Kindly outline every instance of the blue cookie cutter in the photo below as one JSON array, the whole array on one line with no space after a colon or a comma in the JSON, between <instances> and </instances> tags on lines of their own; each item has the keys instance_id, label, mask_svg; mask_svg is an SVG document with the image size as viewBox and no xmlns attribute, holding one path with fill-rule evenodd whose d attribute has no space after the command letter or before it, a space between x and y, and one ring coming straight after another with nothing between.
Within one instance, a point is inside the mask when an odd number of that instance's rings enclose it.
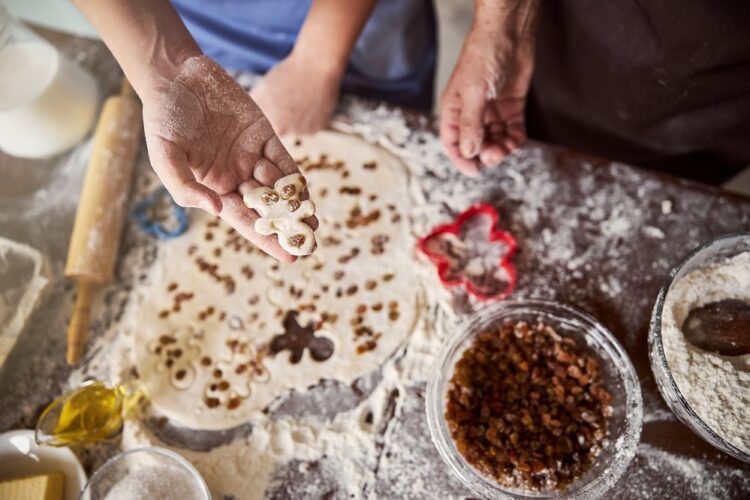
<instances>
[{"instance_id":1,"label":"blue cookie cutter","mask_svg":"<svg viewBox=\"0 0 750 500\"><path fill-rule=\"evenodd\" d=\"M131 216L142 231L161 239L172 239L184 234L188 227L188 221L185 209L177 204L165 188L162 186L153 191L134 206ZM173 215L177 222L176 228L169 230L165 229L161 224L153 218L153 209L159 201L164 199L168 200Z\"/></svg>"}]
</instances>

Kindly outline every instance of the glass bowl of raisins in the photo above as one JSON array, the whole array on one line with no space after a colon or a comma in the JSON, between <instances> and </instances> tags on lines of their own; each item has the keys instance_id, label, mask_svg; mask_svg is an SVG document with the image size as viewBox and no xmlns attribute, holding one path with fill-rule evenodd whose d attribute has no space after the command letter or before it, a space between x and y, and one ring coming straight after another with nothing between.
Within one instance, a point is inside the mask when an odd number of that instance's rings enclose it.
<instances>
[{"instance_id":1,"label":"glass bowl of raisins","mask_svg":"<svg viewBox=\"0 0 750 500\"><path fill-rule=\"evenodd\" d=\"M426 408L428 425L432 439L441 456L463 483L476 493L487 498L597 498L613 486L624 473L635 454L640 437L643 410L640 386L632 363L621 345L609 331L593 317L569 306L546 300L518 300L501 302L486 307L459 324L436 365L427 387Z\"/></svg>"}]
</instances>

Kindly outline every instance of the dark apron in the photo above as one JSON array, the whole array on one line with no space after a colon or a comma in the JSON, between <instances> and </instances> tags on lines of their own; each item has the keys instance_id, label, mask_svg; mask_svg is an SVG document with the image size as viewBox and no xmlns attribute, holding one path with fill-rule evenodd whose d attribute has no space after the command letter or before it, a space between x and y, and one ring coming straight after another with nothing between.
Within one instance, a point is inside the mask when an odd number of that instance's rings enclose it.
<instances>
[{"instance_id":1,"label":"dark apron","mask_svg":"<svg viewBox=\"0 0 750 500\"><path fill-rule=\"evenodd\" d=\"M743 0L632 1L628 0L556 0L540 2L535 71L527 112L529 136L610 158L712 183L722 182L750 164L750 2Z\"/></svg>"}]
</instances>

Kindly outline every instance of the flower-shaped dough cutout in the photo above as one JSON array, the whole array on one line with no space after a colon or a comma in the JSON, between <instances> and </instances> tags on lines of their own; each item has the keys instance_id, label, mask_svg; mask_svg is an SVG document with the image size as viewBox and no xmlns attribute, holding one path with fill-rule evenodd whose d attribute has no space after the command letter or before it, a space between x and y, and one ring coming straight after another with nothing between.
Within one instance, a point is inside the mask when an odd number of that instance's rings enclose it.
<instances>
[{"instance_id":1,"label":"flower-shaped dough cutout","mask_svg":"<svg viewBox=\"0 0 750 500\"><path fill-rule=\"evenodd\" d=\"M477 204L462 212L453 223L439 226L418 242L418 249L435 264L442 284L447 287L462 286L469 294L482 301L503 299L510 294L516 284L516 271L510 260L516 249L516 241L510 233L497 229L499 217L493 206L485 204Z\"/></svg>"},{"instance_id":2,"label":"flower-shaped dough cutout","mask_svg":"<svg viewBox=\"0 0 750 500\"><path fill-rule=\"evenodd\" d=\"M257 211L260 217L255 224L255 229L259 234L266 235L276 234L281 247L292 255L298 256L309 255L316 249L314 230L302 220L313 216L315 212L315 204L309 200L301 200L300 196L306 189L306 182L304 177L299 173L286 176L278 180L272 188L264 186L255 189L245 194L243 200L246 206Z\"/></svg>"}]
</instances>

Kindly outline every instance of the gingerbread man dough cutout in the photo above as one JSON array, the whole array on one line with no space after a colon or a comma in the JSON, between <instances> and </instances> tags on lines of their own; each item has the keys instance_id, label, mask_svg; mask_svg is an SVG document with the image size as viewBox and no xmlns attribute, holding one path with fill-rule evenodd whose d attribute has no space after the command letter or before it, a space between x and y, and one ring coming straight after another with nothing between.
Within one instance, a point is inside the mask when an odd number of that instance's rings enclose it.
<instances>
[{"instance_id":1,"label":"gingerbread man dough cutout","mask_svg":"<svg viewBox=\"0 0 750 500\"><path fill-rule=\"evenodd\" d=\"M276 182L273 188L263 186L252 190L244 195L243 200L246 206L257 211L260 217L255 224L255 229L259 234L266 235L276 234L281 247L292 255L298 256L309 255L316 249L316 243L314 233L311 227L302 221L314 215L315 211L314 203L309 200L300 200L300 195L306 190L306 182L304 177L297 173L283 177Z\"/></svg>"}]
</instances>

